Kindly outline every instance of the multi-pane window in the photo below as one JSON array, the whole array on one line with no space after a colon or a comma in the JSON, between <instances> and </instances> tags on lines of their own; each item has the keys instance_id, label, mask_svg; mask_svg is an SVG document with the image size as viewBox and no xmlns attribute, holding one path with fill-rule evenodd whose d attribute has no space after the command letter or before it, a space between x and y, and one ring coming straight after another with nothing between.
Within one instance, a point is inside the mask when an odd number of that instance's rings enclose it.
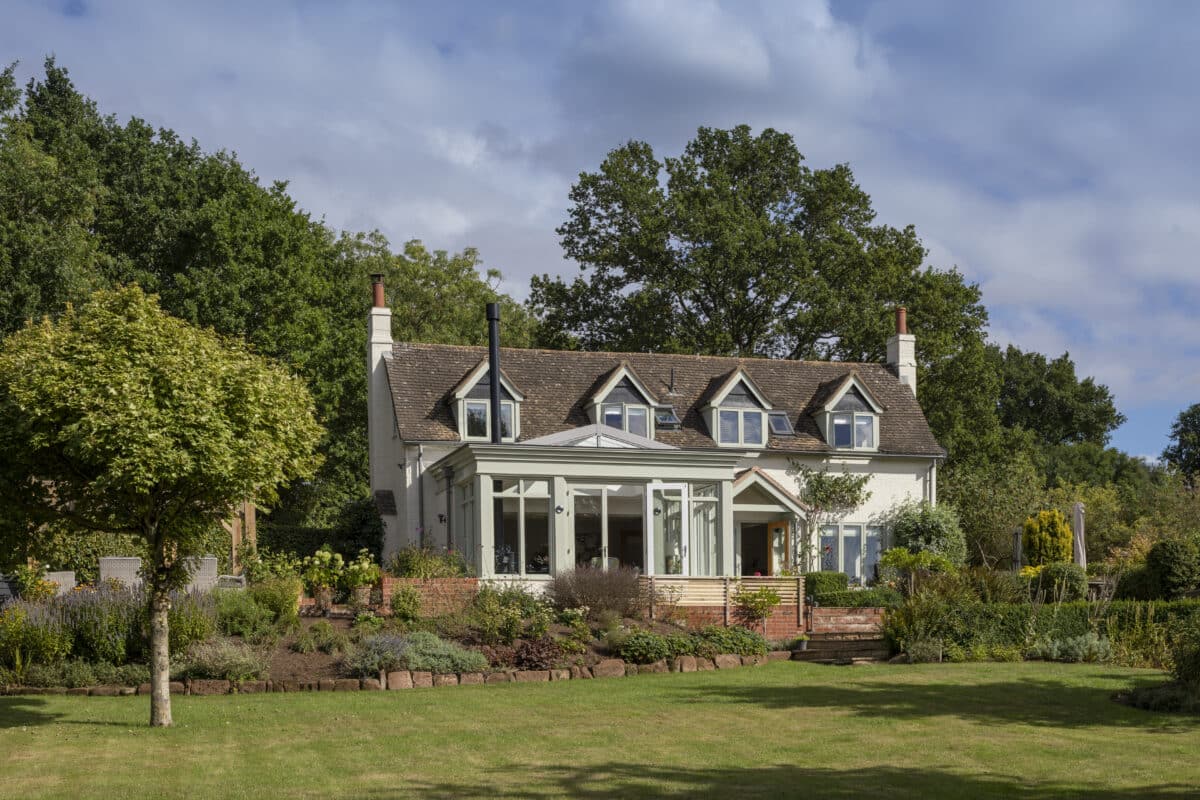
<instances>
[{"instance_id":1,"label":"multi-pane window","mask_svg":"<svg viewBox=\"0 0 1200 800\"><path fill-rule=\"evenodd\" d=\"M602 409L602 419L603 425L645 437L650 437L649 407L643 405L625 404L603 404Z\"/></svg>"},{"instance_id":2,"label":"multi-pane window","mask_svg":"<svg viewBox=\"0 0 1200 800\"><path fill-rule=\"evenodd\" d=\"M717 411L718 423L718 443L724 445L736 445L761 446L765 443L763 412L759 410L723 409Z\"/></svg>"},{"instance_id":3,"label":"multi-pane window","mask_svg":"<svg viewBox=\"0 0 1200 800\"><path fill-rule=\"evenodd\" d=\"M832 444L838 449L877 449L877 416L862 393L855 387L851 387L838 401L830 417L830 435Z\"/></svg>"},{"instance_id":4,"label":"multi-pane window","mask_svg":"<svg viewBox=\"0 0 1200 800\"><path fill-rule=\"evenodd\" d=\"M491 433L490 405L489 401L469 399L463 402L465 415L464 427L465 431L465 438L471 440L490 440ZM502 399L500 406L500 416L501 438L512 441L515 437L515 422L516 410L514 402Z\"/></svg>"},{"instance_id":5,"label":"multi-pane window","mask_svg":"<svg viewBox=\"0 0 1200 800\"><path fill-rule=\"evenodd\" d=\"M881 526L864 525L857 523L842 523L823 526L820 531L818 549L818 568L823 571L839 571L848 574L851 583L860 585L876 579L876 569L884 544L884 530Z\"/></svg>"},{"instance_id":6,"label":"multi-pane window","mask_svg":"<svg viewBox=\"0 0 1200 800\"><path fill-rule=\"evenodd\" d=\"M505 479L495 481L494 486L493 542L496 574L511 575L549 574L551 561L550 544L550 507L549 482L545 480L530 480Z\"/></svg>"}]
</instances>

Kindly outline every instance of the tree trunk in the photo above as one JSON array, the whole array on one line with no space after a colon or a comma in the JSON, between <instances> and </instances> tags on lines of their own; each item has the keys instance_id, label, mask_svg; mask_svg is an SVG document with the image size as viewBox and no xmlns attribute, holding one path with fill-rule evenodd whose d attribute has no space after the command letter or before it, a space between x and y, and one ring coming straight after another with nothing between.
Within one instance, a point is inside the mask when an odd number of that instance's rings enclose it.
<instances>
[{"instance_id":1,"label":"tree trunk","mask_svg":"<svg viewBox=\"0 0 1200 800\"><path fill-rule=\"evenodd\" d=\"M172 725L169 662L169 622L168 618L171 601L169 589L155 581L156 585L152 588L150 604L151 648L151 707L150 726L155 727L166 727Z\"/></svg>"}]
</instances>

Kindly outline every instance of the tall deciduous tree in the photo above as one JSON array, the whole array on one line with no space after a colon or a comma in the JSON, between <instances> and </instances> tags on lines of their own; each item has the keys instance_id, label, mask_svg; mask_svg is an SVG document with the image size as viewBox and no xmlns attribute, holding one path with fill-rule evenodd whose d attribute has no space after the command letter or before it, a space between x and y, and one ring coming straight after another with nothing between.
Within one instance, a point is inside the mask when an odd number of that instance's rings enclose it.
<instances>
[{"instance_id":1,"label":"tall deciduous tree","mask_svg":"<svg viewBox=\"0 0 1200 800\"><path fill-rule=\"evenodd\" d=\"M0 345L0 419L0 490L34 519L67 520L87 530L128 533L141 539L147 549L152 673L151 726L170 725L168 625L171 591L186 580L186 559L198 554L205 535L242 499L271 502L280 483L312 474L320 459L312 452L321 435L310 396L302 381L252 352L242 343L190 325L163 312L154 299L135 287L95 293L83 306L14 333Z\"/></svg>"},{"instance_id":2,"label":"tall deciduous tree","mask_svg":"<svg viewBox=\"0 0 1200 800\"><path fill-rule=\"evenodd\" d=\"M729 130L701 128L679 157L659 160L645 142L631 142L611 152L595 173L582 173L570 194L569 219L558 229L565 254L578 262L586 274L570 283L544 275L533 280L530 303L539 318L539 340L548 346L606 350L694 352L708 354L867 361L883 360L895 305L908 305L918 348L919 391L936 433L954 453L960 443L975 451L992 447L999 431L995 413L1000 382L987 358L984 330L987 319L978 288L956 272L924 268L925 251L913 229L877 224L870 200L846 165L809 170L790 136L768 128L755 136L746 125Z\"/></svg>"},{"instance_id":3,"label":"tall deciduous tree","mask_svg":"<svg viewBox=\"0 0 1200 800\"><path fill-rule=\"evenodd\" d=\"M1200 473L1200 403L1191 406L1180 413L1171 427L1170 436L1171 443L1163 452L1162 457L1172 467L1185 476L1191 484Z\"/></svg>"},{"instance_id":4,"label":"tall deciduous tree","mask_svg":"<svg viewBox=\"0 0 1200 800\"><path fill-rule=\"evenodd\" d=\"M1053 359L1009 345L1006 350L993 349L1002 381L999 399L1000 422L1008 428L1021 428L1034 433L1039 443L1051 446L1065 444L1088 443L1105 446L1111 433L1125 421L1125 416L1117 411L1112 395L1108 388L1089 377L1079 378L1076 374L1075 366L1068 353Z\"/></svg>"}]
</instances>

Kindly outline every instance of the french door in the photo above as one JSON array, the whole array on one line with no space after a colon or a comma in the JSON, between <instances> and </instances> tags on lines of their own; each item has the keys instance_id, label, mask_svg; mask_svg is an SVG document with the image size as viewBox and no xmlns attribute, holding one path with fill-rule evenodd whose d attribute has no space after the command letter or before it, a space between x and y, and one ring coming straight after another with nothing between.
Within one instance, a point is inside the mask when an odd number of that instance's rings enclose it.
<instances>
[{"instance_id":1,"label":"french door","mask_svg":"<svg viewBox=\"0 0 1200 800\"><path fill-rule=\"evenodd\" d=\"M645 538L647 574L656 575L689 575L689 501L687 484L652 483L647 486L645 515L647 534Z\"/></svg>"}]
</instances>

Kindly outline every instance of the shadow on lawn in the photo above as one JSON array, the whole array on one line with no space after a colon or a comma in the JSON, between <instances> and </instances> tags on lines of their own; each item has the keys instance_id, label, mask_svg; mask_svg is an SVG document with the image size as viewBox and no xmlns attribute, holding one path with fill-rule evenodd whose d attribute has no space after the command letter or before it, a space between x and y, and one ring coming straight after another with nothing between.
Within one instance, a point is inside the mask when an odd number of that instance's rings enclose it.
<instances>
[{"instance_id":1,"label":"shadow on lawn","mask_svg":"<svg viewBox=\"0 0 1200 800\"><path fill-rule=\"evenodd\" d=\"M1055 800L1084 797L1094 800L1178 800L1196 796L1195 786L1169 784L1120 790L1082 783L1031 785L1018 776L974 776L927 769L875 767L842 771L786 765L739 769L685 769L639 764L608 763L591 767L553 767L530 770L521 781L509 771L500 782L468 781L415 782L395 791L381 790L366 796L384 798L414 795L432 799L473 797L504 798L572 797L593 799L691 797L773 797L854 798L878 796L893 798L1012 798L1016 800Z\"/></svg>"},{"instance_id":2,"label":"shadow on lawn","mask_svg":"<svg viewBox=\"0 0 1200 800\"><path fill-rule=\"evenodd\" d=\"M36 697L22 696L0 696L0 729L48 724L57 720L62 715L49 713L40 709L46 705L46 701Z\"/></svg>"},{"instance_id":3,"label":"shadow on lawn","mask_svg":"<svg viewBox=\"0 0 1200 800\"><path fill-rule=\"evenodd\" d=\"M949 717L992 723L1010 723L1054 727L1093 727L1099 725L1164 732L1200 731L1200 721L1193 725L1177 717L1141 713L1113 702L1113 689L1074 685L1053 680L1029 679L1020 681L967 684L953 683L863 682L850 685L735 685L679 687L673 690L685 701L716 703L749 703L772 709L831 708L845 710L863 716L902 719ZM1153 685L1163 679L1135 680L1134 685Z\"/></svg>"}]
</instances>

